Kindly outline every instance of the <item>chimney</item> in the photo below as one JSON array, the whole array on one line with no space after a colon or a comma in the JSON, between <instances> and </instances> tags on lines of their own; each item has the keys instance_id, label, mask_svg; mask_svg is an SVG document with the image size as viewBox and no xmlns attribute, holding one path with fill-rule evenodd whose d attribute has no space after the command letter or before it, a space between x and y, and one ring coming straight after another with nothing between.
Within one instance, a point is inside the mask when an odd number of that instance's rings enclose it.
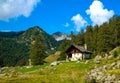
<instances>
[{"instance_id":1,"label":"chimney","mask_svg":"<svg viewBox=\"0 0 120 83\"><path fill-rule=\"evenodd\" d=\"M87 44L84 44L84 47L86 51L87 49Z\"/></svg>"}]
</instances>

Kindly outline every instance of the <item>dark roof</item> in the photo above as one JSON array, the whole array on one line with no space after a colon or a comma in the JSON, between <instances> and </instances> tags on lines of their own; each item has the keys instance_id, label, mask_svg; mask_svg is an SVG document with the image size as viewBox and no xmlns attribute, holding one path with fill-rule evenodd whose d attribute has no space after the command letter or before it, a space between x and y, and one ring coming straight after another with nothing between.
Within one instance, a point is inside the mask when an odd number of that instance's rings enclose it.
<instances>
[{"instance_id":1,"label":"dark roof","mask_svg":"<svg viewBox=\"0 0 120 83\"><path fill-rule=\"evenodd\" d=\"M79 50L83 53L91 53L93 52L89 51L82 46L75 45L71 45L66 51L67 52L73 47L77 48Z\"/></svg>"}]
</instances>

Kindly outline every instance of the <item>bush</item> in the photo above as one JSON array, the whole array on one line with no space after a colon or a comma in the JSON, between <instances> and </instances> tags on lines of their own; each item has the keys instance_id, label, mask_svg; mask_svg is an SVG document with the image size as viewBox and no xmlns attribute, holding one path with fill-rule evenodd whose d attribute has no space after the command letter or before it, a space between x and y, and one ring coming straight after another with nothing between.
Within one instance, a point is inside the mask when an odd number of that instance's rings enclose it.
<instances>
[{"instance_id":1,"label":"bush","mask_svg":"<svg viewBox=\"0 0 120 83\"><path fill-rule=\"evenodd\" d=\"M113 55L115 59L118 55L117 51L116 52L115 50Z\"/></svg>"},{"instance_id":2,"label":"bush","mask_svg":"<svg viewBox=\"0 0 120 83\"><path fill-rule=\"evenodd\" d=\"M66 56L67 56L65 52L63 52L59 55L61 56L56 60L66 60Z\"/></svg>"}]
</instances>

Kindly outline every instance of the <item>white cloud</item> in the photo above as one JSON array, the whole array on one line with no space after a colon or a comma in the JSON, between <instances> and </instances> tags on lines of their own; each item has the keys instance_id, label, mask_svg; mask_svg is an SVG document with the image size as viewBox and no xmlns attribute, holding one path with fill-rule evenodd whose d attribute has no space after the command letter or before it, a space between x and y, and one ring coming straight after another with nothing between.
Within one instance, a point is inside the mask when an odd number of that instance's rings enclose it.
<instances>
[{"instance_id":1,"label":"white cloud","mask_svg":"<svg viewBox=\"0 0 120 83\"><path fill-rule=\"evenodd\" d=\"M70 26L69 23L64 24L65 27L69 27Z\"/></svg>"},{"instance_id":2,"label":"white cloud","mask_svg":"<svg viewBox=\"0 0 120 83\"><path fill-rule=\"evenodd\" d=\"M77 31L79 32L81 29L81 28L85 27L86 23L87 24L86 20L84 20L82 16L79 14L78 14L74 16L70 19L74 22L76 30Z\"/></svg>"},{"instance_id":3,"label":"white cloud","mask_svg":"<svg viewBox=\"0 0 120 83\"><path fill-rule=\"evenodd\" d=\"M41 1L42 0L0 0L0 20L7 21L11 18L13 18L21 16L29 17L31 13L34 9L34 8L37 4L37 3Z\"/></svg>"},{"instance_id":4,"label":"white cloud","mask_svg":"<svg viewBox=\"0 0 120 83\"><path fill-rule=\"evenodd\" d=\"M97 25L96 24L100 25L104 23L104 22L108 22L110 18L114 15L114 11L112 10L105 9L103 3L97 0L94 0L92 4L91 4L89 9L86 10L87 15L90 15L90 18L93 23L93 25Z\"/></svg>"}]
</instances>

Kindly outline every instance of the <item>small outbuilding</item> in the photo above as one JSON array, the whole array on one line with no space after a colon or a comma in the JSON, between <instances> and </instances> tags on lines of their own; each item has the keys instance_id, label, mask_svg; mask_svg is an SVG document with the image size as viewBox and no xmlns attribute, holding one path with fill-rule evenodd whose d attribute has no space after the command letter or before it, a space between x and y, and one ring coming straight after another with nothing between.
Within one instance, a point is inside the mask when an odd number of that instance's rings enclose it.
<instances>
[{"instance_id":1,"label":"small outbuilding","mask_svg":"<svg viewBox=\"0 0 120 83\"><path fill-rule=\"evenodd\" d=\"M67 58L66 56L66 60L73 61L81 60L90 59L91 57L92 52L87 50L87 45L84 46L72 45L66 50Z\"/></svg>"}]
</instances>

